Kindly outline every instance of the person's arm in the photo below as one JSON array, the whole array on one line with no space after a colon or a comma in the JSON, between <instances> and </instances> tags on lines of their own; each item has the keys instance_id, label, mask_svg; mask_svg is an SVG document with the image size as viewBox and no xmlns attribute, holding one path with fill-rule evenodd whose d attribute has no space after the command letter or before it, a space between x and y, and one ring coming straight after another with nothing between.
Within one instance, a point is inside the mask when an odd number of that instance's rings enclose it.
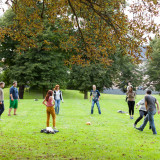
<instances>
[{"instance_id":1,"label":"person's arm","mask_svg":"<svg viewBox=\"0 0 160 160\"><path fill-rule=\"evenodd\" d=\"M148 110L147 103L147 97L145 97L145 104L146 110Z\"/></svg>"},{"instance_id":2,"label":"person's arm","mask_svg":"<svg viewBox=\"0 0 160 160\"><path fill-rule=\"evenodd\" d=\"M11 101L14 101L12 93L13 93L13 87L12 89L11 87L10 92Z\"/></svg>"},{"instance_id":3,"label":"person's arm","mask_svg":"<svg viewBox=\"0 0 160 160\"><path fill-rule=\"evenodd\" d=\"M42 103L46 106L48 105L44 102L46 102L45 98Z\"/></svg>"},{"instance_id":4,"label":"person's arm","mask_svg":"<svg viewBox=\"0 0 160 160\"><path fill-rule=\"evenodd\" d=\"M100 92L98 90L98 102L100 99Z\"/></svg>"},{"instance_id":5,"label":"person's arm","mask_svg":"<svg viewBox=\"0 0 160 160\"><path fill-rule=\"evenodd\" d=\"M0 90L0 97L1 97L3 93L2 92L1 88ZM0 104L2 104L2 99L0 99Z\"/></svg>"},{"instance_id":6,"label":"person's arm","mask_svg":"<svg viewBox=\"0 0 160 160\"><path fill-rule=\"evenodd\" d=\"M157 107L158 113L159 115L160 113L159 106L159 102L156 100Z\"/></svg>"},{"instance_id":7,"label":"person's arm","mask_svg":"<svg viewBox=\"0 0 160 160\"><path fill-rule=\"evenodd\" d=\"M62 90L61 93L61 99L64 104L64 102L62 94Z\"/></svg>"},{"instance_id":8,"label":"person's arm","mask_svg":"<svg viewBox=\"0 0 160 160\"><path fill-rule=\"evenodd\" d=\"M91 90L90 95L90 101L91 103L92 92Z\"/></svg>"}]
</instances>

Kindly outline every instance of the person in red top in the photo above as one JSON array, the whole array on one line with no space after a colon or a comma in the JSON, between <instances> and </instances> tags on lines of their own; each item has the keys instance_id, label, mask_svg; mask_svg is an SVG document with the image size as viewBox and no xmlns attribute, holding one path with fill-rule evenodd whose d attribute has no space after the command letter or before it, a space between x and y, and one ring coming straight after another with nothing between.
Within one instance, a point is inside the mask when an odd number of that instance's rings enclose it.
<instances>
[{"instance_id":1,"label":"person in red top","mask_svg":"<svg viewBox=\"0 0 160 160\"><path fill-rule=\"evenodd\" d=\"M52 115L53 123L53 128L56 129L56 123L55 119L56 119L55 111L54 107L55 103L53 96L53 91L51 90L50 89L47 93L47 94L43 102L43 104L46 106L47 120L46 124L48 128L49 126L50 115Z\"/></svg>"}]
</instances>

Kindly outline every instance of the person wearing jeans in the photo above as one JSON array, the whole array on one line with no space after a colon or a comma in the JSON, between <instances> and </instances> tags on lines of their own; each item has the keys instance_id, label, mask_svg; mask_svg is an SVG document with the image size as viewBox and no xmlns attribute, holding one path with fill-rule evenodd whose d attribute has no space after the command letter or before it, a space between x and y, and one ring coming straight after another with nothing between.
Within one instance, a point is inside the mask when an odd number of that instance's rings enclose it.
<instances>
[{"instance_id":1,"label":"person wearing jeans","mask_svg":"<svg viewBox=\"0 0 160 160\"><path fill-rule=\"evenodd\" d=\"M136 110L138 107L139 106L140 106L139 111L140 116L138 117L134 124L135 129L137 124L142 118L144 118L142 117L147 115L147 111L145 106L145 102L144 97L143 99L139 101L136 105Z\"/></svg>"},{"instance_id":2,"label":"person wearing jeans","mask_svg":"<svg viewBox=\"0 0 160 160\"><path fill-rule=\"evenodd\" d=\"M91 114L93 114L94 107L95 103L96 103L98 110L99 114L101 114L100 105L99 106L100 93L97 89L96 91L96 85L93 85L93 90L91 90L90 95L90 103L91 101L91 96L92 98L92 103L91 110Z\"/></svg>"},{"instance_id":3,"label":"person wearing jeans","mask_svg":"<svg viewBox=\"0 0 160 160\"><path fill-rule=\"evenodd\" d=\"M4 96L3 89L5 85L5 83L4 82L0 82L0 119L1 121L1 116L4 111Z\"/></svg>"},{"instance_id":4,"label":"person wearing jeans","mask_svg":"<svg viewBox=\"0 0 160 160\"><path fill-rule=\"evenodd\" d=\"M147 95L145 97L145 105L146 109L148 112L148 113L145 118L143 123L139 128L135 128L138 130L143 131L145 127L148 122L149 121L151 128L153 132L153 134L157 134L157 133L154 122L154 116L156 113L156 104L157 106L158 114L160 114L159 108L159 104L155 97L151 96L151 90L147 90Z\"/></svg>"},{"instance_id":5,"label":"person wearing jeans","mask_svg":"<svg viewBox=\"0 0 160 160\"><path fill-rule=\"evenodd\" d=\"M60 103L62 99L62 102L65 102L63 100L62 91L60 90L60 86L58 85L56 85L54 89L54 93L55 107L55 111L58 116L59 113L60 107Z\"/></svg>"},{"instance_id":6,"label":"person wearing jeans","mask_svg":"<svg viewBox=\"0 0 160 160\"><path fill-rule=\"evenodd\" d=\"M136 95L134 91L133 92L133 88L134 87L130 86L128 92L127 90L128 103L129 111L130 119L133 119L134 112L135 98Z\"/></svg>"}]
</instances>

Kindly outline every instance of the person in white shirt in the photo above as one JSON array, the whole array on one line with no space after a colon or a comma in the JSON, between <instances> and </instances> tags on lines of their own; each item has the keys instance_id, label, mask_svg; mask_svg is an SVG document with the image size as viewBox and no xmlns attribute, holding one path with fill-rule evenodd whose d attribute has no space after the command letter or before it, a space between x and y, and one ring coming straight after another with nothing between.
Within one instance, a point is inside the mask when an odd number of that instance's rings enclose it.
<instances>
[{"instance_id":1,"label":"person in white shirt","mask_svg":"<svg viewBox=\"0 0 160 160\"><path fill-rule=\"evenodd\" d=\"M55 112L58 116L60 108L60 103L62 99L62 102L65 102L63 100L62 91L60 90L60 86L58 85L56 85L54 89L54 93L55 107Z\"/></svg>"},{"instance_id":2,"label":"person in white shirt","mask_svg":"<svg viewBox=\"0 0 160 160\"><path fill-rule=\"evenodd\" d=\"M147 115L147 111L145 105L145 100L143 99L139 101L136 105L136 109L139 107L137 106L141 106L139 108L139 113L140 115L137 119L134 124L134 128L136 128L137 123L145 116Z\"/></svg>"}]
</instances>

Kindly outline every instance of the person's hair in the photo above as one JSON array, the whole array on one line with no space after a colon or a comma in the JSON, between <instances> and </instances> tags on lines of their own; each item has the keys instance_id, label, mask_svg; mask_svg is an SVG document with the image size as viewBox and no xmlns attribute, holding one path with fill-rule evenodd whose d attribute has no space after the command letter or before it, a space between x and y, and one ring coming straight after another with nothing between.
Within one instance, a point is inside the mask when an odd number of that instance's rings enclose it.
<instances>
[{"instance_id":1,"label":"person's hair","mask_svg":"<svg viewBox=\"0 0 160 160\"><path fill-rule=\"evenodd\" d=\"M95 86L96 88L96 85L92 85Z\"/></svg>"},{"instance_id":2,"label":"person's hair","mask_svg":"<svg viewBox=\"0 0 160 160\"><path fill-rule=\"evenodd\" d=\"M147 90L146 93L150 95L152 92L151 90Z\"/></svg>"},{"instance_id":3,"label":"person's hair","mask_svg":"<svg viewBox=\"0 0 160 160\"><path fill-rule=\"evenodd\" d=\"M48 101L50 96L54 95L53 94L53 91L51 90L49 90L46 95L45 100Z\"/></svg>"},{"instance_id":4,"label":"person's hair","mask_svg":"<svg viewBox=\"0 0 160 160\"><path fill-rule=\"evenodd\" d=\"M4 82L0 82L0 85L5 84Z\"/></svg>"},{"instance_id":5,"label":"person's hair","mask_svg":"<svg viewBox=\"0 0 160 160\"><path fill-rule=\"evenodd\" d=\"M60 90L60 86L57 84L54 89L55 90L57 90L58 86Z\"/></svg>"},{"instance_id":6,"label":"person's hair","mask_svg":"<svg viewBox=\"0 0 160 160\"><path fill-rule=\"evenodd\" d=\"M134 92L133 91L133 86L130 86L129 88L129 92ZM130 91L130 87L132 90Z\"/></svg>"},{"instance_id":7,"label":"person's hair","mask_svg":"<svg viewBox=\"0 0 160 160\"><path fill-rule=\"evenodd\" d=\"M13 84L17 83L17 81L14 81Z\"/></svg>"}]
</instances>

